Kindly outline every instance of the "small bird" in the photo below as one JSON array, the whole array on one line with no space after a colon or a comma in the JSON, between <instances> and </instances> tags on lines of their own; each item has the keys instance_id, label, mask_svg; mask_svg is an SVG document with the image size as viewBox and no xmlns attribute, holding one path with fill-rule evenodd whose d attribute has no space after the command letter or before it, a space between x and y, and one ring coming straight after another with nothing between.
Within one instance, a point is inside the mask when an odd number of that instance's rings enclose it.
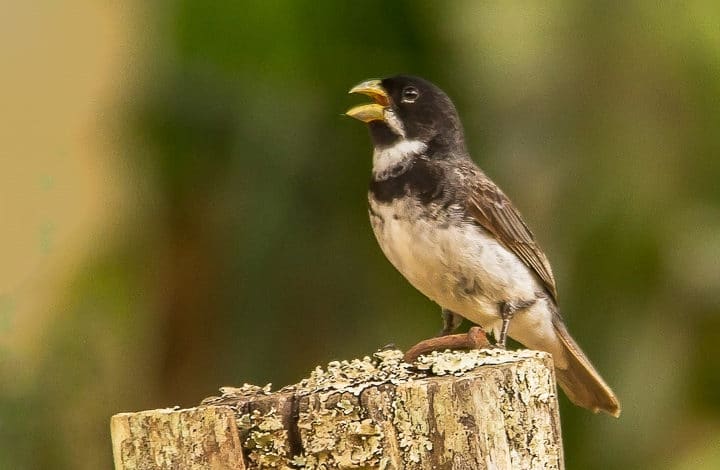
<instances>
[{"instance_id":1,"label":"small bird","mask_svg":"<svg viewBox=\"0 0 720 470\"><path fill-rule=\"evenodd\" d=\"M449 334L458 327L464 318L492 332L498 346L504 348L508 336L530 348L546 351L552 354L559 384L572 402L596 413L602 411L616 417L621 413L619 401L569 333L558 310L556 284L547 258L518 211L500 189L472 160L466 147L463 128L454 104L440 88L419 77L400 75L380 80L368 80L352 88L349 92L369 96L374 102L353 107L345 114L368 124L373 146L372 175L368 194L370 219L375 236L384 254L412 285L443 308L443 334Z\"/></svg>"}]
</instances>

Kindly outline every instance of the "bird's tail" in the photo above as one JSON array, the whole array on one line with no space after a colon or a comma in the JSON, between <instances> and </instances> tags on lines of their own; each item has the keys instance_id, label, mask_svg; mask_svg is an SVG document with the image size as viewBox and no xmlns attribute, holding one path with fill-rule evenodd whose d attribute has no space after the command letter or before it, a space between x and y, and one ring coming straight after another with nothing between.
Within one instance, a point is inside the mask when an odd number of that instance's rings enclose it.
<instances>
[{"instance_id":1,"label":"bird's tail","mask_svg":"<svg viewBox=\"0 0 720 470\"><path fill-rule=\"evenodd\" d=\"M615 417L620 415L621 410L619 401L611 389L605 382L578 345L569 334L561 318L556 314L553 319L553 325L564 351L568 366L564 369L556 368L556 373L559 384L572 403L595 412L603 411Z\"/></svg>"}]
</instances>

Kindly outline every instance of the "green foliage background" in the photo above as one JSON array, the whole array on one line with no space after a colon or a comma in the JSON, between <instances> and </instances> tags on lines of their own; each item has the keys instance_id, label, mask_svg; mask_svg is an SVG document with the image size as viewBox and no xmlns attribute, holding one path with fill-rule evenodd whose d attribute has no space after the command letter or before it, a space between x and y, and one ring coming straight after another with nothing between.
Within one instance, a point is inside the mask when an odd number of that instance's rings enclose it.
<instances>
[{"instance_id":1,"label":"green foliage background","mask_svg":"<svg viewBox=\"0 0 720 470\"><path fill-rule=\"evenodd\" d=\"M553 263L560 291L560 305L572 332L617 392L624 407L620 420L593 415L562 400L562 421L568 469L720 468L720 138L720 6L710 1L683 2L659 8L650 2L602 2L557 0L549 2L334 2L205 2L173 0L146 7L148 32L138 28L136 40L147 44L147 66L117 104L117 137L127 151L118 156L133 196L132 210L123 216L111 244L89 252L80 274L68 287L44 345L33 384L20 395L0 393L0 468L111 469L108 423L112 413L174 405L191 406L221 385L272 382L278 386L297 381L317 364L364 355L390 342L404 348L438 331L440 310L407 284L378 251L367 220L365 192L370 170L370 144L365 129L340 114L358 100L345 94L358 81L402 72L424 76L445 88L460 109L473 156L519 206Z\"/></svg>"}]
</instances>

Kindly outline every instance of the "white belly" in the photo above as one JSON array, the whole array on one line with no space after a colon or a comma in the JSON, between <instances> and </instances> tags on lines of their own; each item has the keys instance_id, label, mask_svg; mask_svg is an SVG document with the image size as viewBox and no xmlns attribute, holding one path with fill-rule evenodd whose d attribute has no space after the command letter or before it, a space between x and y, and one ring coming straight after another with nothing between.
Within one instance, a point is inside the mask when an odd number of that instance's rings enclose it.
<instances>
[{"instance_id":1,"label":"white belly","mask_svg":"<svg viewBox=\"0 0 720 470\"><path fill-rule=\"evenodd\" d=\"M371 202L371 210L380 217L371 216L374 231L382 250L389 260L408 280L417 289L444 308L449 309L488 329L494 329L499 321L499 306L501 302L534 299L542 289L533 273L512 253L477 225L467 223L460 225L455 222L445 224L446 228L439 228L440 223L420 217L421 211L412 200L401 198L389 204L379 204Z\"/></svg>"}]
</instances>

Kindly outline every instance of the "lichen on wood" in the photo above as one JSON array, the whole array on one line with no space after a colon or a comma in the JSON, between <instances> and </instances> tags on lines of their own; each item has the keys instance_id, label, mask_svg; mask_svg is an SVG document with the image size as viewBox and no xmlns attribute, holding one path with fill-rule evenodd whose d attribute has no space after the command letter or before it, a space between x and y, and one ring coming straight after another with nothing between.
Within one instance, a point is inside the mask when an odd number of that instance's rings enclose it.
<instances>
[{"instance_id":1,"label":"lichen on wood","mask_svg":"<svg viewBox=\"0 0 720 470\"><path fill-rule=\"evenodd\" d=\"M237 466L216 468L281 469L451 469L515 469L563 469L563 458L553 369L550 355L541 352L489 349L464 352L434 352L421 357L412 364L403 363L401 351L394 350L379 351L371 357L349 361L335 361L322 368L318 367L299 383L273 392L267 387L246 386L221 388L222 396L205 399L198 409L172 411L180 416L190 416L197 410L232 409L232 420L225 419L221 425L233 428L227 436L235 436L242 450ZM137 457L153 445L137 443L160 436L136 427L132 432L116 431L113 419L113 437L117 469L144 468L179 468L170 466L143 466L135 462L152 462ZM134 419L152 424L149 416L138 413ZM176 453L204 447L201 442ZM219 426L206 420L198 426ZM177 444L190 444L176 439Z\"/></svg>"}]
</instances>

